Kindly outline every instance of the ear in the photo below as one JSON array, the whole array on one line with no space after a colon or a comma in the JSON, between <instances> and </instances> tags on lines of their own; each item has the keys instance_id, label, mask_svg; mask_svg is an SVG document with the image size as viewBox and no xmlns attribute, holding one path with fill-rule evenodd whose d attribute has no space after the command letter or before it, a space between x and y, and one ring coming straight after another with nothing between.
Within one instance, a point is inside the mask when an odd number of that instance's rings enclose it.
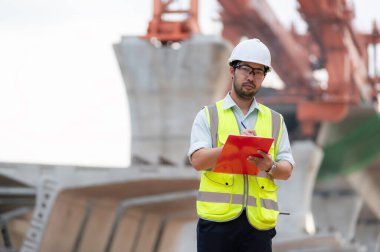
<instances>
[{"instance_id":1,"label":"ear","mask_svg":"<svg viewBox=\"0 0 380 252\"><path fill-rule=\"evenodd\" d=\"M233 80L234 76L235 70L231 65L229 71L230 69L230 75Z\"/></svg>"}]
</instances>

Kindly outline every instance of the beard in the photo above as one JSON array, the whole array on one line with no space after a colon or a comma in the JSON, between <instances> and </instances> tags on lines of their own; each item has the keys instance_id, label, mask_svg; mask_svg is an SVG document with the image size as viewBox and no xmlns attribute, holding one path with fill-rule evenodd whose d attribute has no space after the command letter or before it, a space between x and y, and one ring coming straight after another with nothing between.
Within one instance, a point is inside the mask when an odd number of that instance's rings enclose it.
<instances>
[{"instance_id":1,"label":"beard","mask_svg":"<svg viewBox=\"0 0 380 252\"><path fill-rule=\"evenodd\" d=\"M256 91L254 90L250 91L246 91L243 89L243 85L244 83L239 87L236 83L236 78L234 78L233 83L233 87L238 97L245 100L252 100L258 92L258 90ZM255 84L251 83L249 83L253 85Z\"/></svg>"}]
</instances>

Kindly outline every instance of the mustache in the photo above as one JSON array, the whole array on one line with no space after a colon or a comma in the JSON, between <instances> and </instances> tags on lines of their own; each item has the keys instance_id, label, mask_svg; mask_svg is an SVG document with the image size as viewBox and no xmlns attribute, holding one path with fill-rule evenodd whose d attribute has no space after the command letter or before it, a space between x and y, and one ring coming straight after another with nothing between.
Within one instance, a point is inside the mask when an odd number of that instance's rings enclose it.
<instances>
[{"instance_id":1,"label":"mustache","mask_svg":"<svg viewBox=\"0 0 380 252\"><path fill-rule=\"evenodd\" d=\"M243 82L242 85L249 84L247 85L251 85L255 87L256 87L256 84L252 81L248 81L250 80Z\"/></svg>"}]
</instances>

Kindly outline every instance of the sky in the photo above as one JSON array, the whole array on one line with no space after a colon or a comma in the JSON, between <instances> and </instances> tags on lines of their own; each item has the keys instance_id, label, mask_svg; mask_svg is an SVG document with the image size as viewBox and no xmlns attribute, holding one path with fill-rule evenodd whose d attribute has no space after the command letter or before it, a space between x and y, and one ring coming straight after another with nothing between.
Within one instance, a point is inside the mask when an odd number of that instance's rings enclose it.
<instances>
[{"instance_id":1,"label":"sky","mask_svg":"<svg viewBox=\"0 0 380 252\"><path fill-rule=\"evenodd\" d=\"M137 36L145 34L147 25L151 17L153 0L147 0L0 0L0 162L16 162L109 167L125 167L129 166L130 136L130 127L127 95L112 46L120 40L122 35ZM355 27L361 31L370 31L375 16L380 25L379 15L375 11L380 9L380 0L354 0L356 12ZM218 20L218 5L216 0L200 0L200 25L203 34L219 34L221 26ZM268 0L285 27L289 27L291 22L296 22L299 31L305 31L306 27L296 10L296 0Z\"/></svg>"}]
</instances>

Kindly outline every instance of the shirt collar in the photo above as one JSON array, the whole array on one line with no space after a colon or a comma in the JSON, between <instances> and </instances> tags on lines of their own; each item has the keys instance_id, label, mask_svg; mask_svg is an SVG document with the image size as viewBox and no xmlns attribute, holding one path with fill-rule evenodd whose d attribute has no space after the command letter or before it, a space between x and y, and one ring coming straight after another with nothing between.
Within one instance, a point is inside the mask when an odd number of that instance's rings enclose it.
<instances>
[{"instance_id":1,"label":"shirt collar","mask_svg":"<svg viewBox=\"0 0 380 252\"><path fill-rule=\"evenodd\" d=\"M238 107L231 97L230 93L228 93L224 99L223 108L224 110L229 109L235 106ZM257 102L255 98L254 99L251 104L250 108L248 112L248 114L252 112L256 109L261 113L265 113L264 112L261 108Z\"/></svg>"}]
</instances>

